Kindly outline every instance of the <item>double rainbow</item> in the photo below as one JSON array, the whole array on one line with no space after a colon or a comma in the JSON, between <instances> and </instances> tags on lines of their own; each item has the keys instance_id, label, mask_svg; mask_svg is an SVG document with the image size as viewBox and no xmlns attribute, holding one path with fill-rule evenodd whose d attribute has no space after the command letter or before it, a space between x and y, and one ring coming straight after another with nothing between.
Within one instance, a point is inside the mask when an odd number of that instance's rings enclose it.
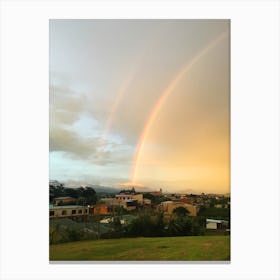
<instances>
[{"instance_id":1,"label":"double rainbow","mask_svg":"<svg viewBox=\"0 0 280 280\"><path fill-rule=\"evenodd\" d=\"M192 58L190 62L179 71L175 77L169 84L165 90L162 93L156 103L152 109L143 129L140 137L137 144L132 165L130 177L130 182L134 185L138 175L141 158L143 153L143 149L151 128L158 114L162 108L166 101L169 96L180 81L191 69L197 62L213 48L221 42L229 34L226 32L224 32L211 42L197 54Z\"/></svg>"}]
</instances>

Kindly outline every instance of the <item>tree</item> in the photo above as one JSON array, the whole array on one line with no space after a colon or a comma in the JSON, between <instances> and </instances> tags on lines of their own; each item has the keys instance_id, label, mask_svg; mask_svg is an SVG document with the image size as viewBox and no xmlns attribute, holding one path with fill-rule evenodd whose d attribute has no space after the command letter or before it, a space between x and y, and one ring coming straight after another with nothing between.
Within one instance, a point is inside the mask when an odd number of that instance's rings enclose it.
<instances>
[{"instance_id":1,"label":"tree","mask_svg":"<svg viewBox=\"0 0 280 280\"><path fill-rule=\"evenodd\" d=\"M61 183L57 181L51 181L49 184L49 198L50 202L53 202L54 198L65 196L69 196L77 199L77 204L80 205L91 205L96 204L97 199L97 195L95 191L92 187L88 187L70 188L65 188L63 183Z\"/></svg>"},{"instance_id":2,"label":"tree","mask_svg":"<svg viewBox=\"0 0 280 280\"><path fill-rule=\"evenodd\" d=\"M192 231L192 222L190 218L186 216L174 216L172 217L171 217L167 226L167 235L170 236L184 236L191 235Z\"/></svg>"},{"instance_id":3,"label":"tree","mask_svg":"<svg viewBox=\"0 0 280 280\"><path fill-rule=\"evenodd\" d=\"M49 186L49 201L50 203L54 201L52 200L57 197L64 196L64 184L57 181L50 181Z\"/></svg>"},{"instance_id":4,"label":"tree","mask_svg":"<svg viewBox=\"0 0 280 280\"><path fill-rule=\"evenodd\" d=\"M97 196L95 190L91 187L86 186L88 187L80 187L77 189L78 203L78 204L85 205L91 205L96 204L97 200Z\"/></svg>"},{"instance_id":5,"label":"tree","mask_svg":"<svg viewBox=\"0 0 280 280\"><path fill-rule=\"evenodd\" d=\"M193 217L192 222L192 235L204 235L205 231L206 223L206 218L204 217L196 216L198 217Z\"/></svg>"},{"instance_id":6,"label":"tree","mask_svg":"<svg viewBox=\"0 0 280 280\"><path fill-rule=\"evenodd\" d=\"M167 227L167 235L170 236L175 236L182 235L183 229L183 224L178 219L172 218L169 221L169 223Z\"/></svg>"},{"instance_id":7,"label":"tree","mask_svg":"<svg viewBox=\"0 0 280 280\"><path fill-rule=\"evenodd\" d=\"M201 207L199 212L198 215L201 216L208 218L217 219L222 219L229 220L230 216L230 209L228 208L217 208L213 207L211 208L207 208Z\"/></svg>"},{"instance_id":8,"label":"tree","mask_svg":"<svg viewBox=\"0 0 280 280\"><path fill-rule=\"evenodd\" d=\"M166 228L167 230L166 232L168 236L182 236L191 235L192 233L192 219L189 218L188 215L190 212L185 207L181 206L177 207L173 211L168 224Z\"/></svg>"},{"instance_id":9,"label":"tree","mask_svg":"<svg viewBox=\"0 0 280 280\"><path fill-rule=\"evenodd\" d=\"M155 223L154 230L156 234L156 236L163 236L164 234L164 226L165 228L164 220L164 216L163 212L160 212L156 215L155 219Z\"/></svg>"},{"instance_id":10,"label":"tree","mask_svg":"<svg viewBox=\"0 0 280 280\"><path fill-rule=\"evenodd\" d=\"M144 193L143 196L143 198L150 199L152 203L154 203L156 198L155 197L155 196L149 193Z\"/></svg>"},{"instance_id":11,"label":"tree","mask_svg":"<svg viewBox=\"0 0 280 280\"><path fill-rule=\"evenodd\" d=\"M161 235L163 228L163 221L161 216L157 215L152 215L149 213L139 213L139 214L136 219L134 219L131 223L128 228L128 235L131 236L141 236L146 237L161 236Z\"/></svg>"},{"instance_id":12,"label":"tree","mask_svg":"<svg viewBox=\"0 0 280 280\"><path fill-rule=\"evenodd\" d=\"M78 198L79 194L78 195L78 190L73 188L65 188L64 192L65 194L65 196L73 197L74 198Z\"/></svg>"},{"instance_id":13,"label":"tree","mask_svg":"<svg viewBox=\"0 0 280 280\"><path fill-rule=\"evenodd\" d=\"M161 203L162 202L170 200L169 199L163 196L158 196L160 197L155 197L155 199L154 204L157 205Z\"/></svg>"},{"instance_id":14,"label":"tree","mask_svg":"<svg viewBox=\"0 0 280 280\"><path fill-rule=\"evenodd\" d=\"M84 196L86 200L86 204L91 204L89 205L96 204L97 198L97 197L96 193L94 189L90 187L86 187L84 191Z\"/></svg>"},{"instance_id":15,"label":"tree","mask_svg":"<svg viewBox=\"0 0 280 280\"><path fill-rule=\"evenodd\" d=\"M129 211L125 209L121 206L115 206L113 209L115 215L115 212L117 216L121 216L125 214L129 213Z\"/></svg>"},{"instance_id":16,"label":"tree","mask_svg":"<svg viewBox=\"0 0 280 280\"><path fill-rule=\"evenodd\" d=\"M179 217L184 217L188 215L190 213L189 210L182 206L180 206L178 207L173 210L173 214L177 215Z\"/></svg>"}]
</instances>

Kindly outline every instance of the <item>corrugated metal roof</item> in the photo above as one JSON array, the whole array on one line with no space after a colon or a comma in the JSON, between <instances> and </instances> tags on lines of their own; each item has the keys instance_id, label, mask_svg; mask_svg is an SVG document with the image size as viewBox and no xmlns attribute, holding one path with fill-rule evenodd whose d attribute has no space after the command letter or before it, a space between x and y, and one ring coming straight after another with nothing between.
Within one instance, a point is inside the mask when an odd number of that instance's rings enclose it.
<instances>
[{"instance_id":1,"label":"corrugated metal roof","mask_svg":"<svg viewBox=\"0 0 280 280\"><path fill-rule=\"evenodd\" d=\"M73 199L74 201L75 198L67 196L63 197L59 197L53 199L55 200L62 199Z\"/></svg>"},{"instance_id":2,"label":"corrugated metal roof","mask_svg":"<svg viewBox=\"0 0 280 280\"><path fill-rule=\"evenodd\" d=\"M209 219L208 219L206 219L206 222L220 223L228 223L228 221L224 220Z\"/></svg>"},{"instance_id":3,"label":"corrugated metal roof","mask_svg":"<svg viewBox=\"0 0 280 280\"><path fill-rule=\"evenodd\" d=\"M58 206L49 205L49 208L52 209L59 209L74 208L89 208L86 206L76 205L72 205Z\"/></svg>"}]
</instances>

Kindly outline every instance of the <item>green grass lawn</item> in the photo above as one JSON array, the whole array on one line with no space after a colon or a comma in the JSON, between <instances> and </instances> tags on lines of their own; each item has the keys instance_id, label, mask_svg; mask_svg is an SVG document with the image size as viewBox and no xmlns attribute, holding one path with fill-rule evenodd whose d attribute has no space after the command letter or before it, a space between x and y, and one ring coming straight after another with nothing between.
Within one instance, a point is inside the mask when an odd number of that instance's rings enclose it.
<instances>
[{"instance_id":1,"label":"green grass lawn","mask_svg":"<svg viewBox=\"0 0 280 280\"><path fill-rule=\"evenodd\" d=\"M174 260L202 261L213 260L230 260L230 236L190 236L186 237L168 237L142 238L131 238L111 239L87 241L82 241L52 245L50 247L50 260L105 260L109 261L120 260L124 261L128 260L132 261L137 260Z\"/></svg>"}]
</instances>

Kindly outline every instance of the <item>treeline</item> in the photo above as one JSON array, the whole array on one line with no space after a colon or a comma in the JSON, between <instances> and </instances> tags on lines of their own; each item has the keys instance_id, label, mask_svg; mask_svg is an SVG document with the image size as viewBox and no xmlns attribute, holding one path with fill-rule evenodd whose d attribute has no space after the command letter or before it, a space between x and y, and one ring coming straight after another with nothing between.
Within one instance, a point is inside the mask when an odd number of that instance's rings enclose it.
<instances>
[{"instance_id":1,"label":"treeline","mask_svg":"<svg viewBox=\"0 0 280 280\"><path fill-rule=\"evenodd\" d=\"M205 218L197 217L190 217L189 212L186 208L182 207L177 207L167 219L162 212L150 212L142 213L129 225L128 236L135 236L152 237L175 236L203 235L205 227Z\"/></svg>"},{"instance_id":2,"label":"treeline","mask_svg":"<svg viewBox=\"0 0 280 280\"><path fill-rule=\"evenodd\" d=\"M70 219L53 219L55 220L50 220L49 229L49 243L52 244L62 243L69 242L84 240L89 240L96 239L98 238L97 231L92 228L85 227L84 223L79 223Z\"/></svg>"},{"instance_id":3,"label":"treeline","mask_svg":"<svg viewBox=\"0 0 280 280\"><path fill-rule=\"evenodd\" d=\"M70 188L64 187L64 184L56 181L54 182L50 182L49 187L49 203L53 203L55 198L68 196L76 199L76 204L79 205L91 205L96 204L97 199L97 195L95 191L92 187L88 187L88 186L84 187L74 188ZM73 202L69 203L73 205Z\"/></svg>"},{"instance_id":4,"label":"treeline","mask_svg":"<svg viewBox=\"0 0 280 280\"><path fill-rule=\"evenodd\" d=\"M206 218L219 219L230 220L230 208L217 208L213 207L207 208L203 206L202 206L199 211L198 215L201 216L208 217Z\"/></svg>"},{"instance_id":5,"label":"treeline","mask_svg":"<svg viewBox=\"0 0 280 280\"><path fill-rule=\"evenodd\" d=\"M143 213L138 216L128 227L125 236L130 237L157 237L180 236L204 235L205 227L205 219L200 217L190 217L187 215L182 215L174 214L166 221L164 217L163 213L159 213L153 216L147 213Z\"/></svg>"},{"instance_id":6,"label":"treeline","mask_svg":"<svg viewBox=\"0 0 280 280\"><path fill-rule=\"evenodd\" d=\"M115 216L109 224L101 224L97 221L93 222L77 223L73 221L65 221L67 219L51 221L50 228L50 244L57 243L75 241L87 239L96 239L100 238L103 239L129 237L160 237L183 236L205 235L205 217L189 217L186 209L182 207L177 207L170 217L166 218L162 212L156 212L152 210L140 212L135 216L131 222L122 224L122 216Z\"/></svg>"}]
</instances>

